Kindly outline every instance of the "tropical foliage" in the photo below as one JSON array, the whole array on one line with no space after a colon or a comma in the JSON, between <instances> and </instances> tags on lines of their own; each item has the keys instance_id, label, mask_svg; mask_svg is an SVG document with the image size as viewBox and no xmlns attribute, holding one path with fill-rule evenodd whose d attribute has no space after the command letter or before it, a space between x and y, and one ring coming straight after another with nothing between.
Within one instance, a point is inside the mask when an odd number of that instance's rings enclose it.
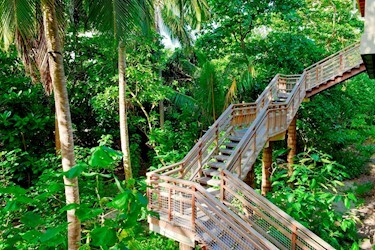
<instances>
[{"instance_id":1,"label":"tropical foliage","mask_svg":"<svg viewBox=\"0 0 375 250\"><path fill-rule=\"evenodd\" d=\"M0 249L78 249L177 249L177 243L149 232L145 218L148 214L144 178L146 172L181 160L205 131L230 103L250 102L255 100L276 73L297 74L313 63L359 39L363 25L351 0L286 1L208 0L184 0L74 1L56 0L28 1L0 0L0 85L0 222ZM375 114L375 84L364 74L320 94L303 104L298 114L298 148L300 152L292 176L287 176L282 153L275 158L273 177L273 190L268 197L276 204L337 248L347 248L360 242L355 230L356 219L349 214L336 212L333 205L340 203L347 207L358 202L353 194L339 191L343 181L366 173L365 164L375 151ZM165 47L162 41L165 33L178 40L181 47L173 50ZM68 230L67 213L76 219L74 239L69 241L72 227ZM283 141L275 144L276 152L285 152ZM120 137L119 117L126 123L120 123L126 139ZM64 189L70 190L65 196Z\"/></svg>"}]
</instances>

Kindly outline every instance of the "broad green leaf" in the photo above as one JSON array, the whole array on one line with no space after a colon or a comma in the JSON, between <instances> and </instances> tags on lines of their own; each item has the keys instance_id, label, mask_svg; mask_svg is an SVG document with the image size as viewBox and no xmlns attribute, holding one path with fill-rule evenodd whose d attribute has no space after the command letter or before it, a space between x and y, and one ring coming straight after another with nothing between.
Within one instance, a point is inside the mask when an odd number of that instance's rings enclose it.
<instances>
[{"instance_id":1,"label":"broad green leaf","mask_svg":"<svg viewBox=\"0 0 375 250\"><path fill-rule=\"evenodd\" d=\"M30 230L23 234L22 237L25 240L29 242L33 242L33 243L37 242L42 235L43 233L39 231L32 229L34 230Z\"/></svg>"},{"instance_id":2,"label":"broad green leaf","mask_svg":"<svg viewBox=\"0 0 375 250\"><path fill-rule=\"evenodd\" d=\"M117 240L116 232L114 229L107 227L99 227L101 228L96 228L90 233L92 240L92 245L95 246L101 247L106 246L110 247L116 244Z\"/></svg>"},{"instance_id":3,"label":"broad green leaf","mask_svg":"<svg viewBox=\"0 0 375 250\"><path fill-rule=\"evenodd\" d=\"M350 250L359 250L359 246L357 242L354 242L351 247Z\"/></svg>"},{"instance_id":4,"label":"broad green leaf","mask_svg":"<svg viewBox=\"0 0 375 250\"><path fill-rule=\"evenodd\" d=\"M82 223L83 222L98 216L99 215L103 212L103 209L97 208L79 207L75 212L75 214L79 219Z\"/></svg>"},{"instance_id":5,"label":"broad green leaf","mask_svg":"<svg viewBox=\"0 0 375 250\"><path fill-rule=\"evenodd\" d=\"M108 203L108 206L111 207L118 209L122 209L126 207L130 199L130 196L132 196L132 194L128 192L126 192L118 195L111 201L113 202Z\"/></svg>"},{"instance_id":6,"label":"broad green leaf","mask_svg":"<svg viewBox=\"0 0 375 250\"><path fill-rule=\"evenodd\" d=\"M41 234L40 240L42 243L50 240L57 236L57 235L65 229L65 226L58 226L60 227L51 228L47 229L45 233L42 236Z\"/></svg>"},{"instance_id":7,"label":"broad green leaf","mask_svg":"<svg viewBox=\"0 0 375 250\"><path fill-rule=\"evenodd\" d=\"M95 148L90 158L89 163L91 166L95 167L106 168L110 166L122 157L122 154L108 147L104 146L100 146Z\"/></svg>"},{"instance_id":8,"label":"broad green leaf","mask_svg":"<svg viewBox=\"0 0 375 250\"><path fill-rule=\"evenodd\" d=\"M350 201L347 196L346 198L345 196L344 200L344 204L347 209L350 209L351 206Z\"/></svg>"},{"instance_id":9,"label":"broad green leaf","mask_svg":"<svg viewBox=\"0 0 375 250\"><path fill-rule=\"evenodd\" d=\"M12 200L8 200L4 209L4 211L8 212L17 211L20 207L19 203L15 200L11 199Z\"/></svg>"},{"instance_id":10,"label":"broad green leaf","mask_svg":"<svg viewBox=\"0 0 375 250\"><path fill-rule=\"evenodd\" d=\"M20 221L26 225L27 226L34 228L39 225L43 223L43 221L40 215L33 212L27 212L22 216Z\"/></svg>"},{"instance_id":11,"label":"broad green leaf","mask_svg":"<svg viewBox=\"0 0 375 250\"><path fill-rule=\"evenodd\" d=\"M83 163L79 163L77 164L72 168L66 172L64 172L64 175L69 179L75 178L76 177L80 175L82 171L83 172L86 168L87 170L87 165Z\"/></svg>"},{"instance_id":12,"label":"broad green leaf","mask_svg":"<svg viewBox=\"0 0 375 250\"><path fill-rule=\"evenodd\" d=\"M147 197L138 192L137 195L138 201L144 206L146 206L148 204L148 200Z\"/></svg>"},{"instance_id":13,"label":"broad green leaf","mask_svg":"<svg viewBox=\"0 0 375 250\"><path fill-rule=\"evenodd\" d=\"M355 197L354 193L348 193L348 198L353 201L356 202L357 200L356 195Z\"/></svg>"},{"instance_id":14,"label":"broad green leaf","mask_svg":"<svg viewBox=\"0 0 375 250\"><path fill-rule=\"evenodd\" d=\"M0 188L0 194L7 194L22 195L26 194L27 190L22 188L18 186L11 186L13 187Z\"/></svg>"}]
</instances>

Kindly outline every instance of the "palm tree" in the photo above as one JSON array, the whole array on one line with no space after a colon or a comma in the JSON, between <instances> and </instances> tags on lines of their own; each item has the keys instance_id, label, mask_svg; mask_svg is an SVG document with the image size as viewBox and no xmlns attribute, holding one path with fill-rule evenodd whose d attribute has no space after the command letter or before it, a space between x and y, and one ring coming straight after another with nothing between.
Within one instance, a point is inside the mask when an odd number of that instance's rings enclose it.
<instances>
[{"instance_id":1,"label":"palm tree","mask_svg":"<svg viewBox=\"0 0 375 250\"><path fill-rule=\"evenodd\" d=\"M191 44L191 37L190 33L192 29L200 29L201 22L209 17L207 0L154 0L154 8L155 12L154 17L155 29L158 34L161 35L161 30L160 26L163 25L165 29L173 39L177 39L183 47L189 47ZM159 105L160 127L164 129L164 104L163 100L159 100ZM160 67L159 76L162 80L162 71Z\"/></svg>"},{"instance_id":2,"label":"palm tree","mask_svg":"<svg viewBox=\"0 0 375 250\"><path fill-rule=\"evenodd\" d=\"M89 0L86 1L88 12L89 10L88 16L94 28L104 33L109 33L114 37L118 52L119 87L119 105L120 127L121 148L123 155L123 165L126 179L132 178L132 171L130 159L129 138L127 119L126 85L127 84L125 75L126 65L126 46L124 37L134 32L138 32L141 30L147 30L150 24L151 10L150 6L147 0Z\"/></svg>"},{"instance_id":3,"label":"palm tree","mask_svg":"<svg viewBox=\"0 0 375 250\"><path fill-rule=\"evenodd\" d=\"M34 69L39 69L41 80L46 83L50 81L53 87L60 140L63 171L68 171L75 165L74 146L71 118L65 78L61 41L56 13L57 1L50 0L32 1L0 0L0 16L2 23L0 29L0 35L3 39L4 48L7 49L11 43L15 43L20 56L25 65L26 71L34 76ZM81 233L80 221L75 215L75 209L67 210L68 230L68 249L78 249L80 241ZM79 204L79 199L78 178L69 179L64 176L65 192L67 205L73 203ZM43 60L38 62L38 58Z\"/></svg>"}]
</instances>

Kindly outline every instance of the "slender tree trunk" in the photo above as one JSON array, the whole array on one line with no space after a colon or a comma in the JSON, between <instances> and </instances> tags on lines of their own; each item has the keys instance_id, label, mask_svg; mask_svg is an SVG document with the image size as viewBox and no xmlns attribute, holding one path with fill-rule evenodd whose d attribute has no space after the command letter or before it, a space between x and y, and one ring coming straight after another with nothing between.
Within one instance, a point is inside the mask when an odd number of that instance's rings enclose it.
<instances>
[{"instance_id":1,"label":"slender tree trunk","mask_svg":"<svg viewBox=\"0 0 375 250\"><path fill-rule=\"evenodd\" d=\"M61 150L61 145L59 132L58 121L57 115L55 110L55 145L56 155L59 155Z\"/></svg>"},{"instance_id":2,"label":"slender tree trunk","mask_svg":"<svg viewBox=\"0 0 375 250\"><path fill-rule=\"evenodd\" d=\"M126 91L126 86L125 71L126 67L125 56L125 48L121 40L118 47L118 59L119 81L119 106L120 128L121 148L123 155L123 164L125 176L126 180L132 178L132 171L130 158L129 137L127 121L127 114Z\"/></svg>"},{"instance_id":3,"label":"slender tree trunk","mask_svg":"<svg viewBox=\"0 0 375 250\"><path fill-rule=\"evenodd\" d=\"M158 34L161 35L160 27L161 17L160 2L155 4L154 9L155 9L154 14L155 29ZM160 100L159 103L159 110L160 128L163 129L164 129L165 114L164 111L164 104L163 100ZM162 70L160 66L159 69L159 76L161 80L162 81L163 81Z\"/></svg>"},{"instance_id":4,"label":"slender tree trunk","mask_svg":"<svg viewBox=\"0 0 375 250\"><path fill-rule=\"evenodd\" d=\"M59 36L54 1L42 0L42 6L44 26L48 52L50 57L49 64L54 92L55 104L57 118L60 138L62 161L63 170L66 171L70 170L75 164L73 135L68 95L66 85L62 52ZM81 237L81 227L80 222L75 215L75 209L67 210L68 232L68 250L74 250L79 248ZM66 201L67 204L76 203L74 204L79 204L79 193L78 180L77 178L69 179L64 177Z\"/></svg>"}]
</instances>

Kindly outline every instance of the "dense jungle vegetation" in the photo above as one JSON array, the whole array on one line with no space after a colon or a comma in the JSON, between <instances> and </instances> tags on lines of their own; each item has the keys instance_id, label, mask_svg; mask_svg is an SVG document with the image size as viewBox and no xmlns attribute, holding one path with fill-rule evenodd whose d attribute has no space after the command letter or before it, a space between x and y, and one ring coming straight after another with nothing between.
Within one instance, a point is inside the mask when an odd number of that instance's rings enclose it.
<instances>
[{"instance_id":1,"label":"dense jungle vegetation","mask_svg":"<svg viewBox=\"0 0 375 250\"><path fill-rule=\"evenodd\" d=\"M177 249L179 244L148 231L145 173L181 160L205 131L230 103L254 102L276 73L297 74L310 65L359 40L363 29L363 24L354 1L350 0L284 0L280 1L214 0L174 1L108 0L84 1L50 0L32 1L0 0L0 38L0 186L0 249L125 249ZM342 200L348 208L361 202L355 193L341 193L336 189L343 181L366 173L366 163L375 151L375 84L365 73L313 97L299 109L297 126L299 154L293 176L288 178L283 167L275 165L273 191L267 197L337 249L357 249L361 240L356 233L357 219L347 213L334 211L332 203ZM276 144L275 163L285 158L285 142ZM163 36L171 37L176 49L166 48Z\"/></svg>"}]
</instances>

